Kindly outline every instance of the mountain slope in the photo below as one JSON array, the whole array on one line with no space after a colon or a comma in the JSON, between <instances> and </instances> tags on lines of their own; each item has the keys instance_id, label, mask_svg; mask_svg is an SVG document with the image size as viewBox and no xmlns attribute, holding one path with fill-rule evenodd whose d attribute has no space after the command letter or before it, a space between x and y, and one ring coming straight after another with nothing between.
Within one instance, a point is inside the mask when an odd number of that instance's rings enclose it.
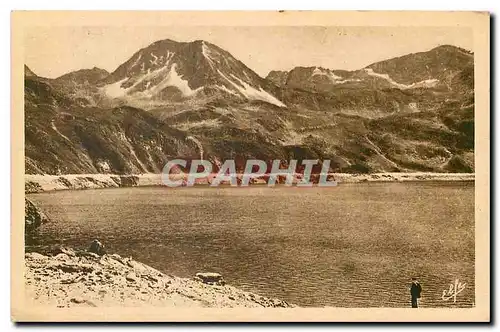
<instances>
[{"instance_id":1,"label":"mountain slope","mask_svg":"<svg viewBox=\"0 0 500 332\"><path fill-rule=\"evenodd\" d=\"M28 75L25 80L25 111L26 173L159 173L169 158L204 158L220 165L225 159L235 159L240 170L247 159L299 159L331 159L331 171L354 173L393 171L474 172L474 78L473 55L457 48L449 47L388 60L351 72L315 67L298 67L289 72L272 72L266 81L227 52L212 44L201 41L186 43L163 40L141 49L109 75L98 69L76 71L54 80ZM409 72L407 79L397 68L413 67L413 63L424 72Z\"/></svg>"},{"instance_id":2,"label":"mountain slope","mask_svg":"<svg viewBox=\"0 0 500 332\"><path fill-rule=\"evenodd\" d=\"M106 109L91 107L82 107L49 84L38 80L25 79L25 143L26 173L32 174L41 173L53 174L76 173L116 173L120 174L154 172L159 173L169 156L186 155L197 155L196 148L187 142L185 134L166 125L148 112L130 107L121 107Z\"/></svg>"},{"instance_id":3,"label":"mountain slope","mask_svg":"<svg viewBox=\"0 0 500 332\"><path fill-rule=\"evenodd\" d=\"M317 67L297 67L288 72L279 72L273 71L266 77L282 88L283 101L289 106L304 107L313 107L318 110L341 110L361 115L365 112L369 117L370 111L375 111L380 115L403 111L410 111L434 108L446 100L453 99L467 101L473 98L474 80L474 61L473 54L465 50L452 46L445 45L433 49L429 51L412 54L375 63L359 70L354 71L334 70Z\"/></svg>"}]
</instances>

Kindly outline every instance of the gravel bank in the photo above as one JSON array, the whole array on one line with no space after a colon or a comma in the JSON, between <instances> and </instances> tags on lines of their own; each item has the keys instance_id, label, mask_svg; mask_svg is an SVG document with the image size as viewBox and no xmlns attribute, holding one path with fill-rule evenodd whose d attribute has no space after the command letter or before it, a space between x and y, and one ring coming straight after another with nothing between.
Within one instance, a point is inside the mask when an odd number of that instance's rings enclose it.
<instances>
[{"instance_id":1,"label":"gravel bank","mask_svg":"<svg viewBox=\"0 0 500 332\"><path fill-rule=\"evenodd\" d=\"M70 249L59 248L52 257L33 252L24 254L26 267L25 278L27 296L38 304L64 308L79 306L95 307L108 306L121 306L142 307L146 306L163 307L212 307L221 308L244 307L291 307L295 306L281 300L268 298L244 291L229 285L210 285L193 279L181 278L165 274L153 268L129 258L123 258L116 254L99 256L85 251L76 252Z\"/></svg>"}]
</instances>

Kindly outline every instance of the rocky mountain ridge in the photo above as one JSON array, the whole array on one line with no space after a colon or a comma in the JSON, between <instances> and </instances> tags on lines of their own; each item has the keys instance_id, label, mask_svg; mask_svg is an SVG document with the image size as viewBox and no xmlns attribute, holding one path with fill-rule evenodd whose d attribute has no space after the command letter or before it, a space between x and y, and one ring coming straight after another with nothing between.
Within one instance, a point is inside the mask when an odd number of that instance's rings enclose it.
<instances>
[{"instance_id":1,"label":"rocky mountain ridge","mask_svg":"<svg viewBox=\"0 0 500 332\"><path fill-rule=\"evenodd\" d=\"M163 39L140 50L110 74L96 68L70 73L54 79L39 77L25 66L25 120L26 172L33 174L107 173L118 174L159 173L168 159L179 157L196 158L202 152L206 158L217 164L229 158L243 161L247 159L331 159L331 172L358 173L425 171L430 172L474 172L474 54L453 46L441 46L431 50L383 61L352 72L315 67L298 67L288 72L271 72L265 80L224 50L206 41L183 43Z\"/></svg>"},{"instance_id":2,"label":"rocky mountain ridge","mask_svg":"<svg viewBox=\"0 0 500 332\"><path fill-rule=\"evenodd\" d=\"M335 87L341 87L362 86L381 89L394 88L403 90L423 88L437 88L441 90L450 91L454 89L454 78L464 71L473 71L474 58L472 52L450 45L443 45L424 52L411 54L374 63L359 70L352 71L342 70L335 70L319 67L296 67L289 71L271 71L266 78L281 87L285 86L308 89L318 92L330 90ZM473 76L472 81L467 83L473 83Z\"/></svg>"}]
</instances>

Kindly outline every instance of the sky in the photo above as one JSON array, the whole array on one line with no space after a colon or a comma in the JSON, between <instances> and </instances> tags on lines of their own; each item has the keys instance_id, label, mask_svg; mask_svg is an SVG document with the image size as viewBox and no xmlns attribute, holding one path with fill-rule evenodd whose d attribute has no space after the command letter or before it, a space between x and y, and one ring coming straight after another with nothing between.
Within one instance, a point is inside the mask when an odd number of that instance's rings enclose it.
<instances>
[{"instance_id":1,"label":"sky","mask_svg":"<svg viewBox=\"0 0 500 332\"><path fill-rule=\"evenodd\" d=\"M297 66L317 66L334 69L357 70L375 62L411 53L426 51L443 44L454 45L473 51L472 29L462 27L373 27L293 26L232 27L228 26L142 27L60 27L38 27L27 30L25 36L25 64L39 76L54 78L78 69L98 67L112 72L141 48L161 39L169 39L186 42L202 39L217 45L226 50L264 78L271 70L289 70Z\"/></svg>"}]
</instances>

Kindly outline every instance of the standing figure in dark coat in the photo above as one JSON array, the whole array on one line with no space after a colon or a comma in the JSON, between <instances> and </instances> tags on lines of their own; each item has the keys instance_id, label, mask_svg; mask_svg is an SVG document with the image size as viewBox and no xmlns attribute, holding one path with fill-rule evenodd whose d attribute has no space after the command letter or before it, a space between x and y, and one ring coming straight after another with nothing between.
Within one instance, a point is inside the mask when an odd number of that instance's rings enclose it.
<instances>
[{"instance_id":1,"label":"standing figure in dark coat","mask_svg":"<svg viewBox=\"0 0 500 332\"><path fill-rule=\"evenodd\" d=\"M412 278L411 289L410 287L411 298L412 308L418 308L418 300L421 296L422 288L420 284L417 280L416 278Z\"/></svg>"}]
</instances>

